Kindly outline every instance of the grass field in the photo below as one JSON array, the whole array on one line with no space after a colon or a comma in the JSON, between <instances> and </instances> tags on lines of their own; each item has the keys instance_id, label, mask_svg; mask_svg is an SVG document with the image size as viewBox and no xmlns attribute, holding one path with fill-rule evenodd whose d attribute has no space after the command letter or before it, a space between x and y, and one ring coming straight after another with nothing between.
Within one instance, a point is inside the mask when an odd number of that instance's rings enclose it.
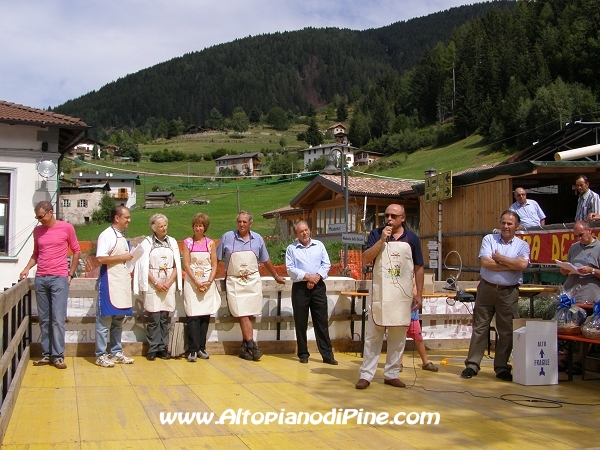
<instances>
[{"instance_id":1,"label":"grass field","mask_svg":"<svg viewBox=\"0 0 600 450\"><path fill-rule=\"evenodd\" d=\"M309 183L305 180L298 180L282 182L267 182L250 180L246 182L233 182L224 184L218 187L195 189L181 189L176 192L176 198L187 201L191 198L205 199L210 200L210 204L204 205L197 205L189 203L162 209L151 209L137 208L132 211L132 220L126 235L131 237L150 234L149 225L150 216L159 212L165 214L169 220L169 234L179 240L191 235L191 220L194 214L201 212L206 213L211 219L210 228L206 235L218 239L224 232L235 228L235 220L238 209L238 197L240 208L250 211L254 217L253 230L263 235L272 235L276 224L272 219L268 221L262 218L263 213L289 204L290 200L294 197ZM106 228L107 224L76 227L77 235L79 240L96 240L101 231ZM144 198L141 189L138 198Z\"/></svg>"}]
</instances>

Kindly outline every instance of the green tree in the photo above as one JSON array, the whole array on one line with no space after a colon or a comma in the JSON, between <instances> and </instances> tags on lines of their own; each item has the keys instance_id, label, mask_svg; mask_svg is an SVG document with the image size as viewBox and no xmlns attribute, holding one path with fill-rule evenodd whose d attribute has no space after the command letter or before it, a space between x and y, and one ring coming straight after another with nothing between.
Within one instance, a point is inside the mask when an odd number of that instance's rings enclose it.
<instances>
[{"instance_id":1,"label":"green tree","mask_svg":"<svg viewBox=\"0 0 600 450\"><path fill-rule=\"evenodd\" d=\"M360 111L357 111L352 117L350 121L349 131L348 136L349 140L353 146L357 147L361 147L368 143L370 139L370 132L368 120Z\"/></svg>"},{"instance_id":2,"label":"green tree","mask_svg":"<svg viewBox=\"0 0 600 450\"><path fill-rule=\"evenodd\" d=\"M326 156L322 156L318 158L317 158L307 165L306 170L309 171L321 171L325 168L326 164L327 158Z\"/></svg>"},{"instance_id":3,"label":"green tree","mask_svg":"<svg viewBox=\"0 0 600 450\"><path fill-rule=\"evenodd\" d=\"M224 121L223 116L220 111L216 108L213 108L210 112L210 118L206 121L206 125L210 127L218 130L222 130L223 128Z\"/></svg>"},{"instance_id":4,"label":"green tree","mask_svg":"<svg viewBox=\"0 0 600 450\"><path fill-rule=\"evenodd\" d=\"M241 107L234 108L234 110L231 121L231 126L234 131L241 133L247 131L249 127L249 118Z\"/></svg>"},{"instance_id":5,"label":"green tree","mask_svg":"<svg viewBox=\"0 0 600 450\"><path fill-rule=\"evenodd\" d=\"M111 223L112 219L110 215L112 210L116 206L116 202L114 198L107 194L104 194L101 199L100 203L99 208L92 213L92 222L97 224L106 223Z\"/></svg>"},{"instance_id":6,"label":"green tree","mask_svg":"<svg viewBox=\"0 0 600 450\"><path fill-rule=\"evenodd\" d=\"M338 105L336 111L336 116L337 120L341 122L347 120L348 116L348 112L347 105L345 101L346 100L341 100Z\"/></svg>"},{"instance_id":7,"label":"green tree","mask_svg":"<svg viewBox=\"0 0 600 450\"><path fill-rule=\"evenodd\" d=\"M116 155L122 157L127 157L131 158L134 162L139 162L141 158L141 152L140 152L137 144L133 143L132 139L122 143Z\"/></svg>"},{"instance_id":8,"label":"green tree","mask_svg":"<svg viewBox=\"0 0 600 450\"><path fill-rule=\"evenodd\" d=\"M286 112L280 107L272 107L267 115L266 122L274 128L274 129L283 131L289 129L289 124Z\"/></svg>"},{"instance_id":9,"label":"green tree","mask_svg":"<svg viewBox=\"0 0 600 450\"><path fill-rule=\"evenodd\" d=\"M167 134L166 139L171 139L179 135L178 125L176 120L173 119L168 122Z\"/></svg>"},{"instance_id":10,"label":"green tree","mask_svg":"<svg viewBox=\"0 0 600 450\"><path fill-rule=\"evenodd\" d=\"M251 109L251 110L248 118L250 123L257 124L259 124L261 119L262 114L260 110L255 106Z\"/></svg>"},{"instance_id":11,"label":"green tree","mask_svg":"<svg viewBox=\"0 0 600 450\"><path fill-rule=\"evenodd\" d=\"M311 117L309 125L305 133L305 140L309 145L314 146L320 145L324 142L324 138L323 133L319 130L317 122L315 117Z\"/></svg>"},{"instance_id":12,"label":"green tree","mask_svg":"<svg viewBox=\"0 0 600 450\"><path fill-rule=\"evenodd\" d=\"M306 114L304 114L308 117L315 117L316 115L316 111L314 106L311 102L306 109Z\"/></svg>"}]
</instances>

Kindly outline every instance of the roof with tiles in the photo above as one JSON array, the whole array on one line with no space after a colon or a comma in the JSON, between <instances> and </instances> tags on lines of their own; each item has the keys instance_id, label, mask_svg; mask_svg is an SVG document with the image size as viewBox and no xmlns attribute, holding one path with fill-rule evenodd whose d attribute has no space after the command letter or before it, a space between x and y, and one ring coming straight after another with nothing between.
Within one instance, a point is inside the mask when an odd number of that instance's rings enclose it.
<instances>
[{"instance_id":1,"label":"roof with tiles","mask_svg":"<svg viewBox=\"0 0 600 450\"><path fill-rule=\"evenodd\" d=\"M373 194L385 196L385 195L396 196L403 193L414 193L411 182L374 178L350 177L348 179L348 190L351 195L366 195ZM337 175L321 175L322 178L341 187L341 177Z\"/></svg>"},{"instance_id":2,"label":"roof with tiles","mask_svg":"<svg viewBox=\"0 0 600 450\"><path fill-rule=\"evenodd\" d=\"M497 163L493 163L479 166L475 167L469 168L455 172L452 173L453 176L456 176L468 173L481 171L482 170L489 169L497 166L501 164L501 162L495 162Z\"/></svg>"},{"instance_id":3,"label":"roof with tiles","mask_svg":"<svg viewBox=\"0 0 600 450\"><path fill-rule=\"evenodd\" d=\"M80 119L30 107L0 100L0 123L41 125L54 125L63 127L88 128L87 124Z\"/></svg>"}]
</instances>

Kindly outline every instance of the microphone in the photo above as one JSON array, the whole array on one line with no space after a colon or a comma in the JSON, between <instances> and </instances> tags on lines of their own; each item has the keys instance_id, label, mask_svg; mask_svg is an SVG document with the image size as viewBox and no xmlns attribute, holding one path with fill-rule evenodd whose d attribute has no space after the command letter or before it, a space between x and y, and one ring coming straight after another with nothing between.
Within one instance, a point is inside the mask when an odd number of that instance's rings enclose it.
<instances>
[{"instance_id":1,"label":"microphone","mask_svg":"<svg viewBox=\"0 0 600 450\"><path fill-rule=\"evenodd\" d=\"M385 225L385 227L391 226L393 225L391 221L388 221Z\"/></svg>"}]
</instances>

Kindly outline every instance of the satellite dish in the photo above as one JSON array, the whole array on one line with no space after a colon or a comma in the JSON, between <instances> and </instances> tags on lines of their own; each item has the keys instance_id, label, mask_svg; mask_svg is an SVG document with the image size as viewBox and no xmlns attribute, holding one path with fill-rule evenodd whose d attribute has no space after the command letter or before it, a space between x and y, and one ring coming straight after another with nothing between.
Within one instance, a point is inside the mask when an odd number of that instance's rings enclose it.
<instances>
[{"instance_id":1,"label":"satellite dish","mask_svg":"<svg viewBox=\"0 0 600 450\"><path fill-rule=\"evenodd\" d=\"M55 164L51 161L49 160L43 160L38 163L37 170L40 176L41 176L47 179L48 178L52 177L56 174L57 168Z\"/></svg>"}]
</instances>

